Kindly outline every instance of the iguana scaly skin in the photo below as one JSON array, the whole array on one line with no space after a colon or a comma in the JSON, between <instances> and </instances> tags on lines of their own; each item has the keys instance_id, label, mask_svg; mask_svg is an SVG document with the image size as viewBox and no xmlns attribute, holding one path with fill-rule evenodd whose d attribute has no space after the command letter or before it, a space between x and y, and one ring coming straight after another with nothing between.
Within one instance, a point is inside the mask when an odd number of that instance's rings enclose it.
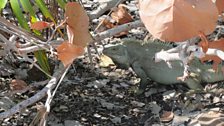
<instances>
[{"instance_id":1,"label":"iguana scaly skin","mask_svg":"<svg viewBox=\"0 0 224 126\"><path fill-rule=\"evenodd\" d=\"M177 76L178 77L182 76L184 68L182 63L179 61L172 61L171 64L172 68L168 67L168 65L163 61L155 63L153 58L156 52L162 51L162 49L166 50L174 47L170 44L158 42L150 42L144 43L140 41L134 40L124 40L123 43L107 47L103 51L103 53L111 58L115 64L119 67L127 69L127 68L131 67L140 78L141 79L140 84L140 90L144 90L147 84L149 79L150 79L159 83L168 85L171 84L183 83L187 85L190 89L202 89L201 83L210 83L219 81L224 80L224 74L223 74L220 65L217 73L212 69L212 65L202 64L198 59L194 59L190 64L190 77L184 81L177 80Z\"/></svg>"}]
</instances>

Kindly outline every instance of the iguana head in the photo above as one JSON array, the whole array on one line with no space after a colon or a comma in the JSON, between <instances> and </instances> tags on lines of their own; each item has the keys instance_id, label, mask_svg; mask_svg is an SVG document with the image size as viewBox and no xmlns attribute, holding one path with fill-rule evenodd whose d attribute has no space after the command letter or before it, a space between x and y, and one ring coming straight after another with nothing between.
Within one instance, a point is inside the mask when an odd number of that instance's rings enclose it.
<instances>
[{"instance_id":1,"label":"iguana head","mask_svg":"<svg viewBox=\"0 0 224 126\"><path fill-rule=\"evenodd\" d=\"M106 46L103 51L103 54L111 58L116 65L121 68L128 69L130 66L130 62L129 57L126 46L121 44L116 44L118 45L114 45Z\"/></svg>"}]
</instances>

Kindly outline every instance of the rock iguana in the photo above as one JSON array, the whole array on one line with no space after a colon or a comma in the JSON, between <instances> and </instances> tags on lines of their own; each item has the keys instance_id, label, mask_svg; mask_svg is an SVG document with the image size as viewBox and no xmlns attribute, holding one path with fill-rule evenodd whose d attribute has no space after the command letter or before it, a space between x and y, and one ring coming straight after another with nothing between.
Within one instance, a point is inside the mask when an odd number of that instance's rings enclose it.
<instances>
[{"instance_id":1,"label":"rock iguana","mask_svg":"<svg viewBox=\"0 0 224 126\"><path fill-rule=\"evenodd\" d=\"M220 71L216 72L212 69L212 65L200 63L199 59L195 59L191 62L190 67L190 71L191 75L184 82L176 79L177 77L182 76L183 72L183 64L179 61L171 61L172 68L168 67L168 65L163 61L156 63L153 58L156 52L162 51L162 49L166 50L174 47L170 44L159 42L150 42L144 43L140 41L134 40L124 40L123 43L107 47L103 50L103 54L109 56L117 66L126 69L131 67L140 78L141 79L140 83L139 90L144 91L149 79L150 79L159 83L168 85L171 84L183 83L187 85L190 89L202 89L201 83L210 83L219 81L224 80L224 75L221 69L221 65L219 66L219 70Z\"/></svg>"}]
</instances>

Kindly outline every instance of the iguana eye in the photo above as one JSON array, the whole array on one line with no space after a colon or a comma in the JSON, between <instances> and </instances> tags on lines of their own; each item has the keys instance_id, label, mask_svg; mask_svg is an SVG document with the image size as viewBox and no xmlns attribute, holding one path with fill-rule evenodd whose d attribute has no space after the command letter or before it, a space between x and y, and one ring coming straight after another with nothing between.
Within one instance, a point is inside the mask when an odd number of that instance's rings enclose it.
<instances>
[{"instance_id":1,"label":"iguana eye","mask_svg":"<svg viewBox=\"0 0 224 126\"><path fill-rule=\"evenodd\" d=\"M153 55L152 60L155 61L155 57Z\"/></svg>"}]
</instances>

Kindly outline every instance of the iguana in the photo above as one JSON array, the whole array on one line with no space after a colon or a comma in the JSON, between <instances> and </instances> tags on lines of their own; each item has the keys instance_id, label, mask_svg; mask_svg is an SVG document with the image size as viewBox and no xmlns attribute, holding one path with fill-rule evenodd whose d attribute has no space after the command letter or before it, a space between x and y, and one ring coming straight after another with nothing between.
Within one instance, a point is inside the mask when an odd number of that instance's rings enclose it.
<instances>
[{"instance_id":1,"label":"iguana","mask_svg":"<svg viewBox=\"0 0 224 126\"><path fill-rule=\"evenodd\" d=\"M158 42L145 42L134 40L125 40L120 44L114 45L106 47L103 51L103 53L112 59L115 64L119 67L126 69L131 67L140 78L141 79L139 89L139 91L144 91L149 79L159 83L168 85L173 84L182 83L186 84L189 88L194 89L202 89L201 83L210 83L219 81L224 80L224 75L221 69L221 64L218 68L218 72L216 72L212 69L212 65L200 63L199 59L194 59L190 64L190 76L184 81L177 80L177 76L178 77L182 76L183 72L183 66L182 62L178 61L172 61L171 63L172 69L163 61L155 63L154 58L155 53L161 51L162 49L166 50L171 48L174 46L166 43Z\"/></svg>"}]
</instances>

